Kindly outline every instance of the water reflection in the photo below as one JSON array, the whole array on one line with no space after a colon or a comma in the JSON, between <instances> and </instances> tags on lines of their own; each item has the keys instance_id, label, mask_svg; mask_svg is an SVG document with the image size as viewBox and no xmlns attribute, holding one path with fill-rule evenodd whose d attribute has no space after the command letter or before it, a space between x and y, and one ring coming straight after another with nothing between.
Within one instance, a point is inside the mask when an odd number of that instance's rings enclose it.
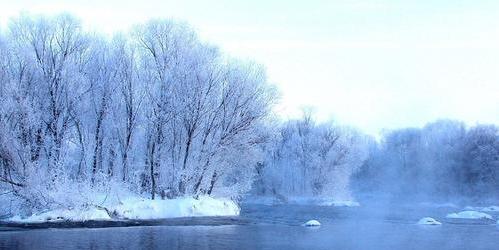
<instances>
[{"instance_id":1,"label":"water reflection","mask_svg":"<svg viewBox=\"0 0 499 250\"><path fill-rule=\"evenodd\" d=\"M417 218L430 213L435 217L443 217L448 211L437 209L430 210L416 209L370 212L365 208L333 208L298 206L281 206L275 207L251 206L244 209L241 220L249 221L244 224L212 226L151 226L106 228L46 229L0 232L0 249L202 249L402 249L496 249L499 244L499 227L486 221L473 223L444 221L444 225L435 227L416 225ZM311 217L320 220L323 225L319 228L307 228L299 225Z\"/></svg>"}]
</instances>

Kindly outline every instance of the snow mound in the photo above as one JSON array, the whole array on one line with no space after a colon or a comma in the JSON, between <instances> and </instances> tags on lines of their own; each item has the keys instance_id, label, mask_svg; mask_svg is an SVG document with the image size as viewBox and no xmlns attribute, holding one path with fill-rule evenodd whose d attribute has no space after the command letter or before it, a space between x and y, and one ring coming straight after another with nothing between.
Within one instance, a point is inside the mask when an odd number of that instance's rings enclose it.
<instances>
[{"instance_id":1,"label":"snow mound","mask_svg":"<svg viewBox=\"0 0 499 250\"><path fill-rule=\"evenodd\" d=\"M482 212L472 211L461 211L463 212L455 213L451 213L446 216L447 218L460 219L492 219L492 216L488 214Z\"/></svg>"},{"instance_id":2,"label":"snow mound","mask_svg":"<svg viewBox=\"0 0 499 250\"><path fill-rule=\"evenodd\" d=\"M421 219L420 219L417 224L422 225L441 225L442 223L438 221L433 218L429 217L425 217Z\"/></svg>"},{"instance_id":3,"label":"snow mound","mask_svg":"<svg viewBox=\"0 0 499 250\"><path fill-rule=\"evenodd\" d=\"M32 216L26 218L22 218L19 216L14 216L8 220L14 222L33 223L53 222L76 221L80 221L97 220L102 221L111 220L111 218L105 210L98 209L78 210L74 209L68 210L57 209L59 210L54 210L32 215Z\"/></svg>"},{"instance_id":4,"label":"snow mound","mask_svg":"<svg viewBox=\"0 0 499 250\"><path fill-rule=\"evenodd\" d=\"M482 207L478 207L468 206L464 208L467 210L473 210L485 212L499 212L499 206L494 206Z\"/></svg>"},{"instance_id":5,"label":"snow mound","mask_svg":"<svg viewBox=\"0 0 499 250\"><path fill-rule=\"evenodd\" d=\"M22 218L18 216L10 218L8 221L26 223L36 223L58 221L83 221L96 220L101 221L106 220L129 219L136 219L141 220L186 217L211 216L238 216L241 208L232 200L215 198L204 196L197 199L190 197L180 198L169 200L153 200L137 198L137 197L124 199L121 203L114 206L102 207L96 206L79 209L59 209L32 215L26 218Z\"/></svg>"},{"instance_id":6,"label":"snow mound","mask_svg":"<svg viewBox=\"0 0 499 250\"><path fill-rule=\"evenodd\" d=\"M185 217L208 216L234 216L239 215L240 209L236 203L230 200L220 199L216 199L209 197L200 197L199 199L189 198L182 198L171 200L150 200L130 199L123 201L123 205L118 206L115 210L117 214L126 219L149 219L168 218Z\"/></svg>"},{"instance_id":7,"label":"snow mound","mask_svg":"<svg viewBox=\"0 0 499 250\"><path fill-rule=\"evenodd\" d=\"M314 227L321 226L321 223L319 221L315 220L310 220L306 222L302 225L304 226L309 227Z\"/></svg>"}]
</instances>

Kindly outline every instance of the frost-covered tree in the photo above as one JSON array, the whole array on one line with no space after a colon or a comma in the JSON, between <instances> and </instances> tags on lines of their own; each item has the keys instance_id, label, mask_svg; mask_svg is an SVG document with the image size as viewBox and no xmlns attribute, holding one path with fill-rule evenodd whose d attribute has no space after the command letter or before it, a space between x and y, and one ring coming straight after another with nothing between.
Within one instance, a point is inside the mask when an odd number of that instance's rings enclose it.
<instances>
[{"instance_id":1,"label":"frost-covered tree","mask_svg":"<svg viewBox=\"0 0 499 250\"><path fill-rule=\"evenodd\" d=\"M433 199L442 200L454 200L462 198L481 199L497 199L499 194L496 188L499 184L498 177L499 137L497 125L478 125L467 129L463 122L448 120L440 120L428 124L422 128L402 129L395 130L384 135L379 145L372 150L370 156L354 179L356 188L360 192L373 192L384 193L397 199L412 200L416 199L423 200Z\"/></svg>"},{"instance_id":2,"label":"frost-covered tree","mask_svg":"<svg viewBox=\"0 0 499 250\"><path fill-rule=\"evenodd\" d=\"M157 181L169 195L202 194L211 194L217 186L232 174L230 168L241 163L231 162L231 154L240 153L251 153L253 145L259 143L255 127L268 113L272 98L271 92L265 81L265 75L261 69L254 65L239 62L221 57L217 49L201 42L187 25L153 20L137 30L137 38L142 55L143 78L147 80L147 93L150 102L146 111L146 165L149 170L148 176L145 181L155 190ZM243 171L239 175L244 180L251 180L251 174Z\"/></svg>"},{"instance_id":3,"label":"frost-covered tree","mask_svg":"<svg viewBox=\"0 0 499 250\"><path fill-rule=\"evenodd\" d=\"M310 115L305 115L302 119L289 121L280 126L277 137L272 144L268 146L266 160L260 172L260 180L257 184L264 187L256 187L264 194L276 195L280 197L315 197L330 198L340 200L352 200L349 187L350 176L355 173L367 157L368 138L352 128L342 127L327 123L323 124L316 124Z\"/></svg>"},{"instance_id":4,"label":"frost-covered tree","mask_svg":"<svg viewBox=\"0 0 499 250\"><path fill-rule=\"evenodd\" d=\"M173 198L181 196L215 195L235 198L250 188L257 162L263 157L260 146L264 141L265 121L269 114L275 96L261 66L226 57L214 46L202 42L191 28L186 24L168 20L155 20L136 27L130 34L119 34L110 39L85 32L79 21L68 15L52 17L32 17L24 15L12 20L8 31L3 33L0 38L0 156L0 190L10 193L9 198L27 208L41 209L56 206L82 206L84 192L108 192L114 187L156 198Z\"/></svg>"},{"instance_id":5,"label":"frost-covered tree","mask_svg":"<svg viewBox=\"0 0 499 250\"><path fill-rule=\"evenodd\" d=\"M462 191L466 194L478 197L486 197L491 195L497 200L499 196L499 127L492 125L477 125L468 131L464 139L463 160L465 171L461 171L459 178L463 183L467 183L467 189Z\"/></svg>"}]
</instances>

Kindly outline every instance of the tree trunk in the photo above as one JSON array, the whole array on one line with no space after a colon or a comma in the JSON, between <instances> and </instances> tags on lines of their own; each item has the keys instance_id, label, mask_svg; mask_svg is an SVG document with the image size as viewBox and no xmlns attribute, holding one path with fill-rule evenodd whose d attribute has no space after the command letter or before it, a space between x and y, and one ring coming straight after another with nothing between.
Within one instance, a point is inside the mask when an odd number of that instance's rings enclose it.
<instances>
[{"instance_id":1,"label":"tree trunk","mask_svg":"<svg viewBox=\"0 0 499 250\"><path fill-rule=\"evenodd\" d=\"M214 171L211 179L210 186L207 193L209 195L211 195L213 190L218 177L217 174L217 173L218 172Z\"/></svg>"}]
</instances>

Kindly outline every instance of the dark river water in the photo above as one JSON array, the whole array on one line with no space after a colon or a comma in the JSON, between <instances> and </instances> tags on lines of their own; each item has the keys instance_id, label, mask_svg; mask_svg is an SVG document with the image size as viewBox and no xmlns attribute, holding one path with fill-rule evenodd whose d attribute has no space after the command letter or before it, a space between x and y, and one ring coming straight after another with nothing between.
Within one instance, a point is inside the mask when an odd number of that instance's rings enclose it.
<instances>
[{"instance_id":1,"label":"dark river water","mask_svg":"<svg viewBox=\"0 0 499 250\"><path fill-rule=\"evenodd\" d=\"M52 225L38 226L52 228L22 228L0 227L0 249L398 249L494 249L499 250L499 227L496 223L499 214L492 214L496 220L467 220L445 219L447 213L460 211L461 209L445 207L400 206L396 208L389 206L330 207L288 205L271 206L259 205L244 205L240 217L226 218L212 218L184 219L129 223L85 224L86 228L56 228ZM415 224L419 219L428 216L433 217L442 222L442 226L423 226ZM310 219L318 219L323 225L318 228L308 228L300 225Z\"/></svg>"}]
</instances>

